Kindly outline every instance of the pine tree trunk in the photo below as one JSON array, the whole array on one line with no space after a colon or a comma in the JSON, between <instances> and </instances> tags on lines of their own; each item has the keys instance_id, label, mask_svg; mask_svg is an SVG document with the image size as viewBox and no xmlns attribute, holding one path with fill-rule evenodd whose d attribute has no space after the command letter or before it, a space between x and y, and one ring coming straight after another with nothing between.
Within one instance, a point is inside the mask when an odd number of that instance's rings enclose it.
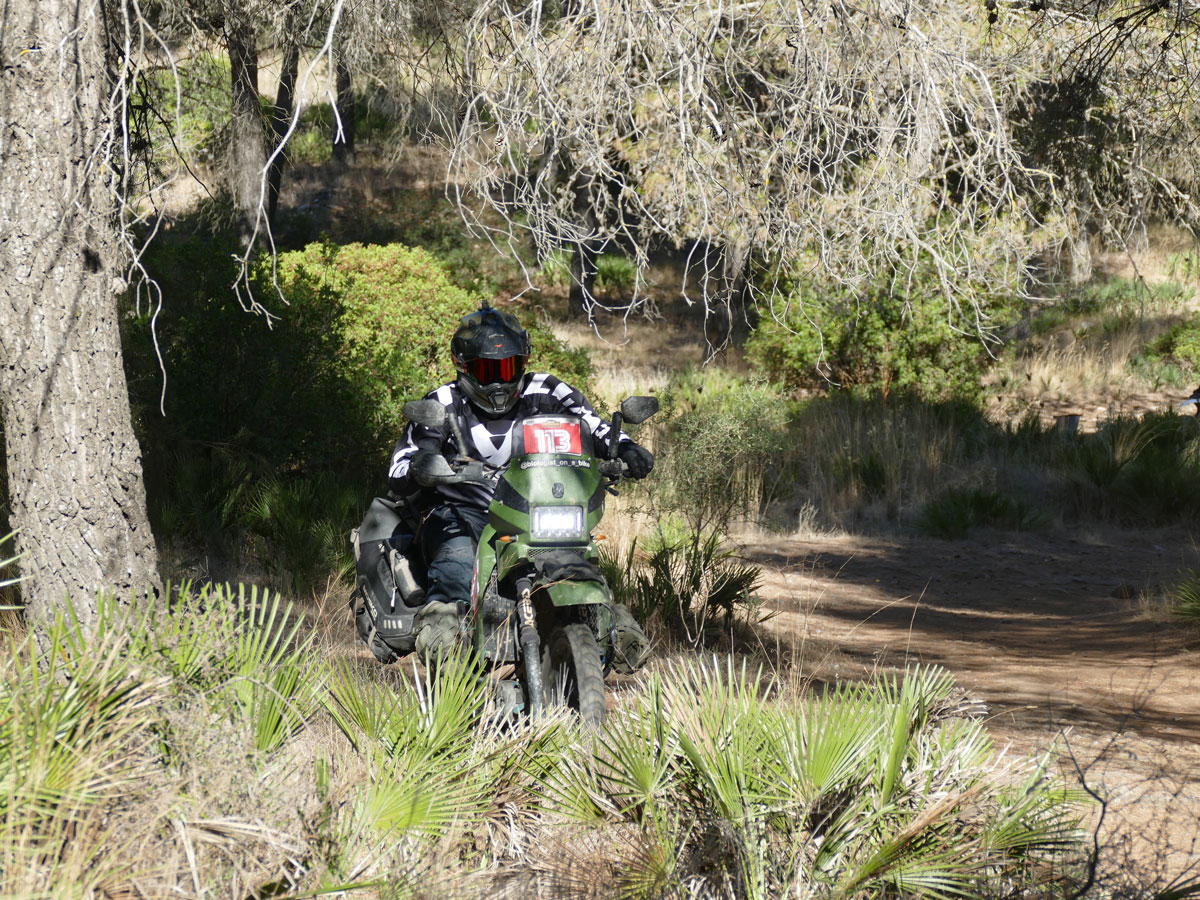
<instances>
[{"instance_id":1,"label":"pine tree trunk","mask_svg":"<svg viewBox=\"0 0 1200 900\"><path fill-rule=\"evenodd\" d=\"M18 528L27 615L37 629L71 605L85 626L96 621L98 591L107 590L128 601L160 594L156 550L147 515L139 446L133 432L119 334L116 299L123 269L113 195L114 124L110 115L100 0L9 0L2 17L0 124L0 382L13 527Z\"/></svg>"},{"instance_id":2,"label":"pine tree trunk","mask_svg":"<svg viewBox=\"0 0 1200 900\"><path fill-rule=\"evenodd\" d=\"M264 205L263 173L266 163L265 129L258 91L258 53L253 27L244 20L232 19L227 23L225 36L231 71L231 103L232 109L229 166L229 184L239 216L239 225L242 239L247 242L254 233L260 209Z\"/></svg>"}]
</instances>

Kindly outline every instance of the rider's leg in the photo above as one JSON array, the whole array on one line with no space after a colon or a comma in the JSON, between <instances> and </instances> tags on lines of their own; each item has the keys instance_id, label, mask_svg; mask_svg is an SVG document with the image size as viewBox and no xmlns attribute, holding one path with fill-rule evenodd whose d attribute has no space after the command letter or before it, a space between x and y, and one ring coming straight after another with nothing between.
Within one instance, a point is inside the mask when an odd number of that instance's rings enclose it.
<instances>
[{"instance_id":1,"label":"rider's leg","mask_svg":"<svg viewBox=\"0 0 1200 900\"><path fill-rule=\"evenodd\" d=\"M450 650L457 641L460 631L461 612L460 601L468 602L473 573L476 540L486 521L486 512L443 506L432 511L421 527L420 542L426 563L428 585L427 602L417 615L416 650L423 658Z\"/></svg>"}]
</instances>

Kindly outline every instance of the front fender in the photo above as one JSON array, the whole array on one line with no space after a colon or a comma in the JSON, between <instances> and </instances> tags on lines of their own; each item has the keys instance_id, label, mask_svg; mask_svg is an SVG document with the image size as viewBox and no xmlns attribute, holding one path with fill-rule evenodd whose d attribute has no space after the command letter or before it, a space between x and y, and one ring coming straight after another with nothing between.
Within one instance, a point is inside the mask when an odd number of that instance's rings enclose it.
<instances>
[{"instance_id":1,"label":"front fender","mask_svg":"<svg viewBox=\"0 0 1200 900\"><path fill-rule=\"evenodd\" d=\"M613 595L607 585L602 582L589 580L585 581L561 580L538 585L537 589L548 595L553 606L560 607L586 605L592 604L611 605Z\"/></svg>"}]
</instances>

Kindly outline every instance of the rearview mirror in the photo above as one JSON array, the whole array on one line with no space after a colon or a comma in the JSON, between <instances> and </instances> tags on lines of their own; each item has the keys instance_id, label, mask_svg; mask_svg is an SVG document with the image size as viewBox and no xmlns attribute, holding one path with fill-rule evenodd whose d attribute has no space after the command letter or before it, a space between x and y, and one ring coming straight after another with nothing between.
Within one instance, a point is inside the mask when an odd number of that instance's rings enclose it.
<instances>
[{"instance_id":1,"label":"rearview mirror","mask_svg":"<svg viewBox=\"0 0 1200 900\"><path fill-rule=\"evenodd\" d=\"M410 421L434 429L441 429L446 422L447 412L445 406L436 400L421 400L406 402L403 408L403 415Z\"/></svg>"},{"instance_id":2,"label":"rearview mirror","mask_svg":"<svg viewBox=\"0 0 1200 900\"><path fill-rule=\"evenodd\" d=\"M621 413L623 420L631 424L639 424L645 421L659 411L659 402L657 398L652 396L634 396L626 399L621 403Z\"/></svg>"}]
</instances>

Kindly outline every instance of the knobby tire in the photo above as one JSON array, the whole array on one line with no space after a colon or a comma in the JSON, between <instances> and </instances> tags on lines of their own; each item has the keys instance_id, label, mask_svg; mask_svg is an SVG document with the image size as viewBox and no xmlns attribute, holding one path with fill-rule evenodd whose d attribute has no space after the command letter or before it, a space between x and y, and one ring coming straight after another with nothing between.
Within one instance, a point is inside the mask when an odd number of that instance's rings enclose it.
<instances>
[{"instance_id":1,"label":"knobby tire","mask_svg":"<svg viewBox=\"0 0 1200 900\"><path fill-rule=\"evenodd\" d=\"M543 648L543 681L548 707L566 706L576 712L585 724L596 727L603 723L605 716L604 678L599 649L594 635L588 625L581 623L572 623L557 627L551 633Z\"/></svg>"}]
</instances>

